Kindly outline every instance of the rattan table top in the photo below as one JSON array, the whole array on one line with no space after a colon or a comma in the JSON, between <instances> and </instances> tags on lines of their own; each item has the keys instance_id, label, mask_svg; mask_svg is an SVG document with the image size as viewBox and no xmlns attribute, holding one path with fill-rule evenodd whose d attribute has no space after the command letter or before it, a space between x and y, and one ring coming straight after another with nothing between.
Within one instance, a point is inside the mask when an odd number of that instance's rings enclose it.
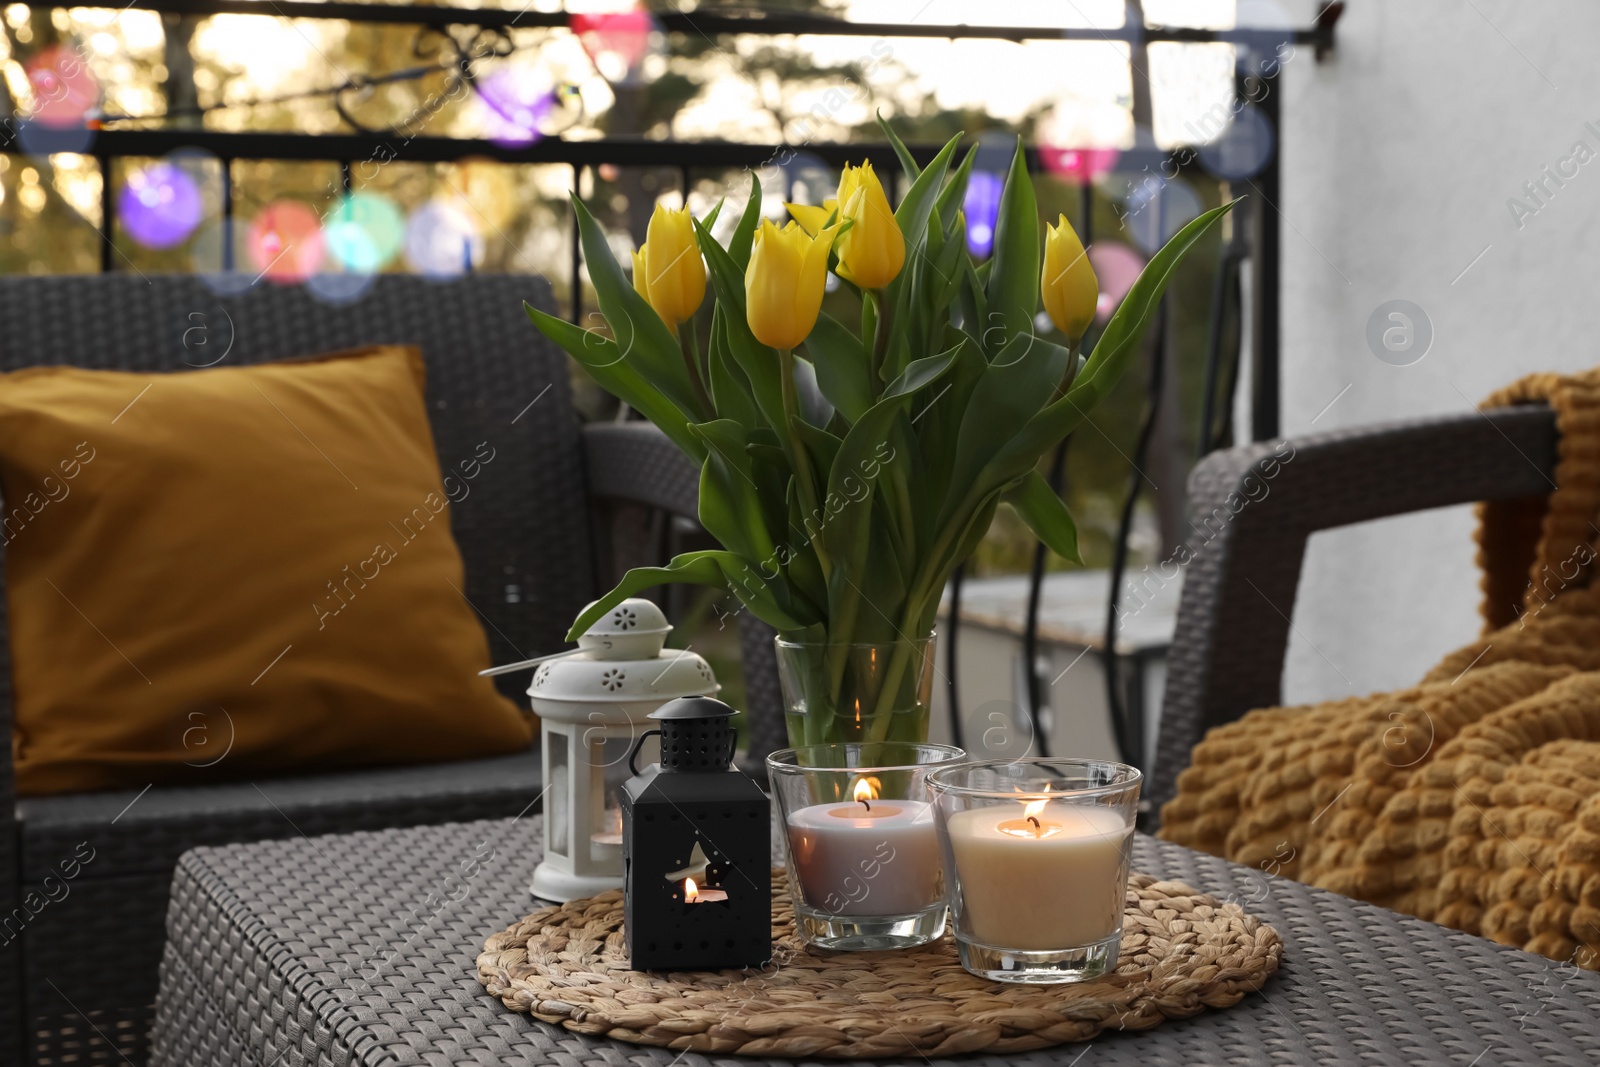
<instances>
[{"instance_id":1,"label":"rattan table top","mask_svg":"<svg viewBox=\"0 0 1600 1067\"><path fill-rule=\"evenodd\" d=\"M175 878L155 1037L155 1064L260 1067L501 1064L570 1067L687 1067L762 1062L638 1047L577 1035L508 1010L484 995L474 967L486 931L509 925L532 908L526 887L542 850L539 817L199 849L184 855ZM1600 977L1142 836L1136 841L1134 867L1234 901L1276 927L1286 941L1282 967L1266 989L1231 1008L1137 1033L1104 1033L1092 1042L1001 1057L978 1055L931 1062L981 1065L1270 1064L1587 1064L1600 1062Z\"/></svg>"}]
</instances>

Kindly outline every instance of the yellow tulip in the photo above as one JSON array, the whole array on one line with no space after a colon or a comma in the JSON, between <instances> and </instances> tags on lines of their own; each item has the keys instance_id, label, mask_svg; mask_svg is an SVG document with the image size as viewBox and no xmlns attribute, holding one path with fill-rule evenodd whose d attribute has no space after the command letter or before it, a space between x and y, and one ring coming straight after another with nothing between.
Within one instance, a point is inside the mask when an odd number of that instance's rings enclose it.
<instances>
[{"instance_id":1,"label":"yellow tulip","mask_svg":"<svg viewBox=\"0 0 1600 1067\"><path fill-rule=\"evenodd\" d=\"M825 200L821 206L814 206L785 203L785 207L806 233L814 236L820 231L837 208L838 203L836 199L830 198Z\"/></svg>"},{"instance_id":2,"label":"yellow tulip","mask_svg":"<svg viewBox=\"0 0 1600 1067\"><path fill-rule=\"evenodd\" d=\"M892 282L902 269L905 258L905 241L876 174L869 162L857 167L846 166L842 172L838 192L841 225L848 221L851 225L841 233L838 245L838 275L863 288L880 289Z\"/></svg>"},{"instance_id":3,"label":"yellow tulip","mask_svg":"<svg viewBox=\"0 0 1600 1067\"><path fill-rule=\"evenodd\" d=\"M643 248L632 250L633 276L633 286L638 295L649 301L647 256L647 250Z\"/></svg>"},{"instance_id":4,"label":"yellow tulip","mask_svg":"<svg viewBox=\"0 0 1600 1067\"><path fill-rule=\"evenodd\" d=\"M641 262L648 268L645 294L651 305L669 326L675 326L693 316L703 301L706 288L706 269L700 253L688 207L672 211L657 203L648 226L643 258L636 261L635 289L639 287L637 268Z\"/></svg>"},{"instance_id":5,"label":"yellow tulip","mask_svg":"<svg viewBox=\"0 0 1600 1067\"><path fill-rule=\"evenodd\" d=\"M807 338L816 322L823 297L828 255L837 229L829 226L813 237L792 221L780 230L771 220L765 218L756 234L745 279L747 321L755 337L763 344L783 351L794 348Z\"/></svg>"},{"instance_id":6,"label":"yellow tulip","mask_svg":"<svg viewBox=\"0 0 1600 1067\"><path fill-rule=\"evenodd\" d=\"M1082 243L1063 214L1056 225L1047 227L1043 266L1041 274L1041 297L1049 317L1056 327L1074 344L1080 340L1094 319L1099 294L1097 278Z\"/></svg>"}]
</instances>

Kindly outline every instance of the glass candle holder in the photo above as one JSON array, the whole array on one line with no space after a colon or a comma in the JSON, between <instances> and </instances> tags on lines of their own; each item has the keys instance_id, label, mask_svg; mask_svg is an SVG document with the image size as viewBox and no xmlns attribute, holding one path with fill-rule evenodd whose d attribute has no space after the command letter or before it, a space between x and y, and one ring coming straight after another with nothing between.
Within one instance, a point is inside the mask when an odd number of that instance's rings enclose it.
<instances>
[{"instance_id":1,"label":"glass candle holder","mask_svg":"<svg viewBox=\"0 0 1600 1067\"><path fill-rule=\"evenodd\" d=\"M936 812L947 893L962 964L973 974L1000 982L1065 983L1090 979L1114 969L1119 951L1133 830L1142 779L1139 770L1119 763L1072 759L1028 758L973 762L935 770L927 779Z\"/></svg>"},{"instance_id":2,"label":"glass candle holder","mask_svg":"<svg viewBox=\"0 0 1600 1067\"><path fill-rule=\"evenodd\" d=\"M833 950L877 950L902 948L928 943L944 933L947 908L934 814L926 788L927 775L936 768L966 759L963 750L951 746L907 742L845 742L782 750L769 756L767 762L784 838L797 930L805 942Z\"/></svg>"}]
</instances>

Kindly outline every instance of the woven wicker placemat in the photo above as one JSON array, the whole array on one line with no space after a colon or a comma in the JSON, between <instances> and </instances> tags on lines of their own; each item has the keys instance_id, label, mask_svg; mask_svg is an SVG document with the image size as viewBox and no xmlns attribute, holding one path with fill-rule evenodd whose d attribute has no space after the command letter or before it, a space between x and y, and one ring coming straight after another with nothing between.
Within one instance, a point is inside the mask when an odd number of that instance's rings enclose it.
<instances>
[{"instance_id":1,"label":"woven wicker placemat","mask_svg":"<svg viewBox=\"0 0 1600 1067\"><path fill-rule=\"evenodd\" d=\"M487 939L477 962L479 981L508 1007L576 1032L676 1050L774 1057L874 1058L913 1054L929 1056L981 1051L1007 1053L1090 1039L1104 1030L1136 1030L1232 1004L1260 987L1279 965L1283 945L1277 931L1242 911L1182 884L1135 873L1130 879L1120 956L1115 973L1075 985L1034 986L997 983L973 977L961 967L951 935L923 948L890 952L838 953L808 950L796 936L784 871L773 870L773 962L763 970L650 974L629 970L620 890L543 909Z\"/></svg>"}]
</instances>

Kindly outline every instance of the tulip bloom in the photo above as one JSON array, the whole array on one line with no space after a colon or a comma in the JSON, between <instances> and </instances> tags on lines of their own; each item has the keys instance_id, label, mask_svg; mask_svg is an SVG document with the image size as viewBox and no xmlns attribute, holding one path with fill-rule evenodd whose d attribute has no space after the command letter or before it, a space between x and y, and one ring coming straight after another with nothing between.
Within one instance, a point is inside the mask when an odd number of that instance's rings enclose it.
<instances>
[{"instance_id":1,"label":"tulip bloom","mask_svg":"<svg viewBox=\"0 0 1600 1067\"><path fill-rule=\"evenodd\" d=\"M1097 279L1083 245L1063 214L1056 225L1047 227L1041 282L1041 297L1051 322L1076 346L1095 317L1099 292Z\"/></svg>"},{"instance_id":2,"label":"tulip bloom","mask_svg":"<svg viewBox=\"0 0 1600 1067\"><path fill-rule=\"evenodd\" d=\"M838 207L838 199L830 198L825 200L821 206L814 206L786 203L785 207L806 233L815 236L824 226Z\"/></svg>"},{"instance_id":3,"label":"tulip bloom","mask_svg":"<svg viewBox=\"0 0 1600 1067\"><path fill-rule=\"evenodd\" d=\"M636 254L634 284L664 321L672 327L692 317L703 301L706 288L706 271L695 236L693 223L687 206L674 211L657 204L648 226L646 242L641 255ZM645 267L646 285L640 290L639 266Z\"/></svg>"},{"instance_id":4,"label":"tulip bloom","mask_svg":"<svg viewBox=\"0 0 1600 1067\"><path fill-rule=\"evenodd\" d=\"M864 163L859 167L846 166L841 174L837 202L840 207L840 223L849 222L850 226L842 232L838 245L838 275L865 289L880 289L892 282L902 269L905 258L905 241L880 183L870 163Z\"/></svg>"},{"instance_id":5,"label":"tulip bloom","mask_svg":"<svg viewBox=\"0 0 1600 1067\"><path fill-rule=\"evenodd\" d=\"M765 218L756 234L745 279L747 321L755 337L764 345L782 350L793 349L808 337L818 316L824 291L828 256L837 228L828 227L813 236L791 221L781 230L770 220Z\"/></svg>"},{"instance_id":6,"label":"tulip bloom","mask_svg":"<svg viewBox=\"0 0 1600 1067\"><path fill-rule=\"evenodd\" d=\"M649 301L647 254L646 248L640 248L632 251L633 277L633 286L638 295Z\"/></svg>"}]
</instances>

